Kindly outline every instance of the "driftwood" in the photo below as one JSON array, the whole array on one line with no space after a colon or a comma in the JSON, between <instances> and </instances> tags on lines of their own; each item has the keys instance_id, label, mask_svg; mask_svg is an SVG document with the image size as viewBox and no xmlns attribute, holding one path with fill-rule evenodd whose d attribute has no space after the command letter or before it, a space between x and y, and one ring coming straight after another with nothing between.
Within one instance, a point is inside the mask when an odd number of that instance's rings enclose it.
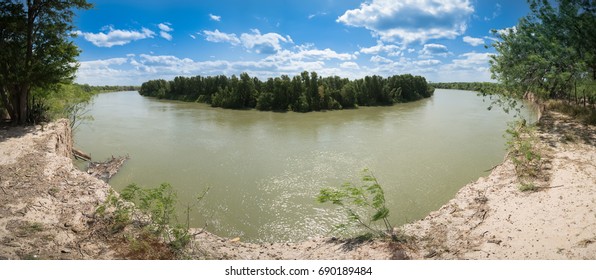
<instances>
[{"instance_id":1,"label":"driftwood","mask_svg":"<svg viewBox=\"0 0 596 280\"><path fill-rule=\"evenodd\" d=\"M75 148L72 148L72 151L75 158L87 161L91 161L91 156L87 154L82 151Z\"/></svg>"},{"instance_id":2,"label":"driftwood","mask_svg":"<svg viewBox=\"0 0 596 280\"><path fill-rule=\"evenodd\" d=\"M109 159L103 162L89 162L88 166L87 173L95 177L103 180L108 182L110 178L114 176L118 171L122 165L130 157L127 155L125 156L115 158L113 155L111 159Z\"/></svg>"}]
</instances>

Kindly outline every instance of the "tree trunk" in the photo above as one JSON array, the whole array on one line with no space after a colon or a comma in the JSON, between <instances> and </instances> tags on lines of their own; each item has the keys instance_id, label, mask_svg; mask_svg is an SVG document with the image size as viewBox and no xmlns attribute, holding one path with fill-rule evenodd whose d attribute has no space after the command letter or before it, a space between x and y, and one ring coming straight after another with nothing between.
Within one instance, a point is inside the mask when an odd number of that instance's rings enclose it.
<instances>
[{"instance_id":1,"label":"tree trunk","mask_svg":"<svg viewBox=\"0 0 596 280\"><path fill-rule=\"evenodd\" d=\"M10 91L9 91L5 88L0 88L0 95L1 101L8 114L9 118L10 116L11 121L15 120L15 114L14 103L12 99L12 95Z\"/></svg>"},{"instance_id":2,"label":"tree trunk","mask_svg":"<svg viewBox=\"0 0 596 280\"><path fill-rule=\"evenodd\" d=\"M26 123L28 118L29 100L29 90L28 86L23 86L20 91L19 93L18 102L19 102L18 109L18 120L17 120L19 124L24 124Z\"/></svg>"}]
</instances>

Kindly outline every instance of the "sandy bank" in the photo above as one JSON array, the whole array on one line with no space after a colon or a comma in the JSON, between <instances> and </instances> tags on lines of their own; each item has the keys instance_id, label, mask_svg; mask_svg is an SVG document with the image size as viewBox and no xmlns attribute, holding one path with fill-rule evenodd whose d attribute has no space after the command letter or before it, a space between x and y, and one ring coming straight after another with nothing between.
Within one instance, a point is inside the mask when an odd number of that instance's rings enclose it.
<instances>
[{"instance_id":1,"label":"sandy bank","mask_svg":"<svg viewBox=\"0 0 596 280\"><path fill-rule=\"evenodd\" d=\"M575 123L565 116L555 113L549 113L542 117L538 133L538 146L543 158L543 166L541 176L537 181L537 192L521 192L512 162L508 160L496 167L488 177L480 179L463 187L454 198L437 211L431 213L424 219L403 227L406 233L417 236L417 250L407 252L414 258L455 259L596 259L596 128Z\"/></svg>"},{"instance_id":2,"label":"sandy bank","mask_svg":"<svg viewBox=\"0 0 596 280\"><path fill-rule=\"evenodd\" d=\"M396 245L382 240L359 242L326 238L318 238L298 243L252 244L221 238L195 228L194 238L184 253L186 258L203 259L405 259L596 259L596 128L578 124L559 114L548 114L543 119L539 134L539 146L545 162L537 192L520 192L512 163L508 160L496 167L489 176L464 186L451 201L422 220L404 226L400 229L414 238L406 244ZM0 128L0 259L103 259L126 258L126 252L118 241L125 237L106 234L95 216L95 209L104 202L111 188L103 182L73 167L70 150L72 146L68 124L63 120L42 128Z\"/></svg>"}]
</instances>

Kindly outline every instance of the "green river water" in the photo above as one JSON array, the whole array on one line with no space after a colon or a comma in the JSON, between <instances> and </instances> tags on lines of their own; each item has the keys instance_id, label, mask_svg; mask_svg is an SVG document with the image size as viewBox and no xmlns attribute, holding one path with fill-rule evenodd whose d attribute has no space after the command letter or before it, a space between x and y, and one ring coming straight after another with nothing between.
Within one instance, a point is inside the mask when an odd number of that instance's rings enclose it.
<instances>
[{"instance_id":1,"label":"green river water","mask_svg":"<svg viewBox=\"0 0 596 280\"><path fill-rule=\"evenodd\" d=\"M384 188L392 222L397 225L423 217L449 200L465 184L487 174L486 170L501 162L505 154L503 133L513 117L499 109L487 110L489 104L473 92L439 89L431 99L386 107L364 107L354 110L302 113L282 113L218 109L202 104L159 100L140 96L137 92L117 92L97 95L88 110L95 120L79 126L75 133L75 146L92 155L95 160L103 160L113 155L130 155L130 159L109 183L118 191L130 183L153 187L163 182L169 182L177 191L182 222L186 220L183 210L206 188L211 188L204 200L193 208L190 216L191 226L206 227L210 231L224 237L241 237L242 241L264 242L305 240L309 237L326 235L342 214L334 207L316 203L315 198L321 187L338 186L347 181L358 182L361 169L369 168ZM527 116L530 110L522 110Z\"/></svg>"}]
</instances>

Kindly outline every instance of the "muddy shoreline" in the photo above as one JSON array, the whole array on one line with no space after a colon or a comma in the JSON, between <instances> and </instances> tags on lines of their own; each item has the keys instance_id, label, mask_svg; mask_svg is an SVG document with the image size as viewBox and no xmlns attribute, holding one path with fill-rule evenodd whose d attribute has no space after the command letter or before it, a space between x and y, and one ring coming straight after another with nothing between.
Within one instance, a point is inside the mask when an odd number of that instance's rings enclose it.
<instances>
[{"instance_id":1,"label":"muddy shoreline","mask_svg":"<svg viewBox=\"0 0 596 280\"><path fill-rule=\"evenodd\" d=\"M545 161L543 178L535 192L522 192L511 161L507 160L493 169L490 175L464 186L452 200L423 219L403 226L398 229L410 237L406 243L397 244L381 240L366 241L342 240L331 238L316 238L298 243L282 243L250 244L218 237L200 229L193 229L193 239L184 252L185 258L196 259L448 259L596 259L596 153L596 128L575 122L558 113L547 113L543 118L538 132L540 149ZM0 259L122 259L128 256L122 245L124 233L112 235L106 233L94 212L105 201L111 190L109 185L77 169L71 162L72 140L68 123L62 120L45 126L4 128L0 129ZM125 233L131 235L132 228Z\"/></svg>"}]
</instances>

